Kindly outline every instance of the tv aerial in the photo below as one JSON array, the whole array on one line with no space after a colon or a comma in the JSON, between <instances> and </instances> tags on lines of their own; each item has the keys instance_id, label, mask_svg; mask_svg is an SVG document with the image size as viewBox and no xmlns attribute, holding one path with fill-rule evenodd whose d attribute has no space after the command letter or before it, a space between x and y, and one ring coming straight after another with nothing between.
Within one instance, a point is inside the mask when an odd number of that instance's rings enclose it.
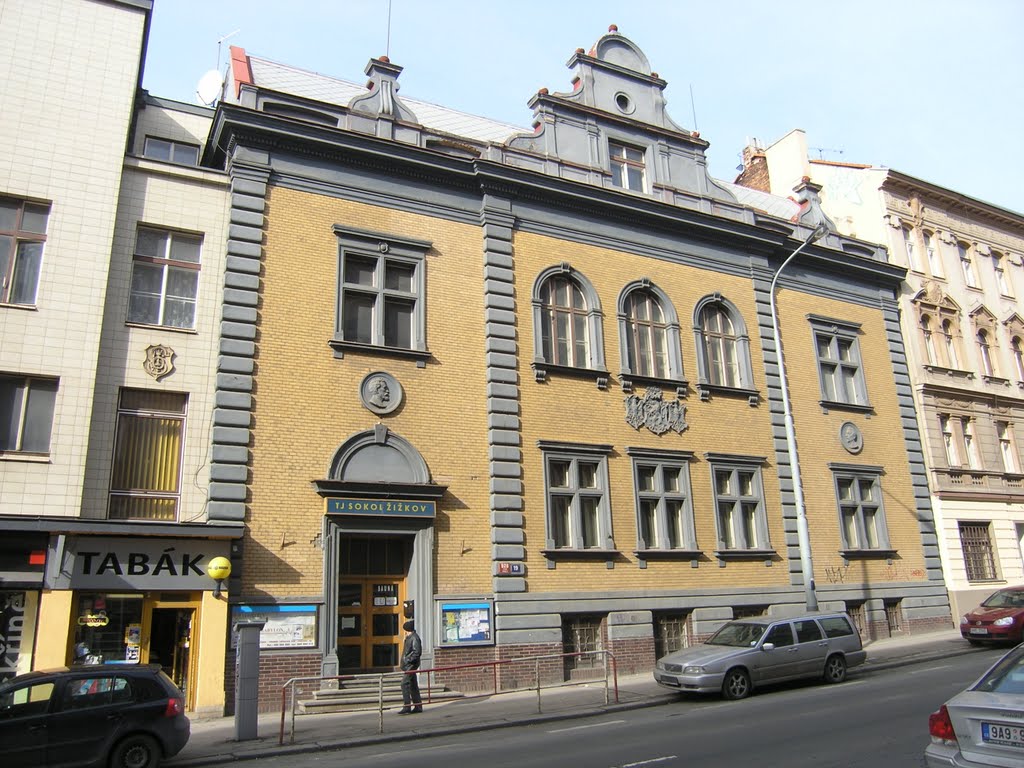
<instances>
[{"instance_id":1,"label":"tv aerial","mask_svg":"<svg viewBox=\"0 0 1024 768\"><path fill-rule=\"evenodd\" d=\"M240 32L240 28L219 38L217 42L217 62L215 68L204 73L199 80L196 89L196 95L202 104L209 107L213 106L217 100L221 99L225 76L220 70L222 45L224 41Z\"/></svg>"}]
</instances>

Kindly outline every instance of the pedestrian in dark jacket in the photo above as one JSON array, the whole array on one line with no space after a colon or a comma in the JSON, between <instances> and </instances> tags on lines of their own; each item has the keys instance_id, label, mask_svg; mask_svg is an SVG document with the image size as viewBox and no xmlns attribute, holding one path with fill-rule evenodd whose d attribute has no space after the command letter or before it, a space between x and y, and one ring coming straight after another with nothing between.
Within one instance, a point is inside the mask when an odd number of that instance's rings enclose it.
<instances>
[{"instance_id":1,"label":"pedestrian in dark jacket","mask_svg":"<svg viewBox=\"0 0 1024 768\"><path fill-rule=\"evenodd\" d=\"M414 627L414 622L410 620L404 623L403 628L407 633L404 643L401 660L401 669L408 673L403 676L401 686L404 705L399 714L413 714L422 712L421 697L415 670L419 670L422 651L422 642Z\"/></svg>"}]
</instances>

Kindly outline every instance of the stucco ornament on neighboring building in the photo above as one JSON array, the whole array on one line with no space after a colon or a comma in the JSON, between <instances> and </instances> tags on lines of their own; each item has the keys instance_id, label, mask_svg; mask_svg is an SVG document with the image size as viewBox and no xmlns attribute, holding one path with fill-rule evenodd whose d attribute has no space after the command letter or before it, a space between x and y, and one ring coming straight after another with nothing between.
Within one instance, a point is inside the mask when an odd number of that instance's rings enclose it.
<instances>
[{"instance_id":1,"label":"stucco ornament on neighboring building","mask_svg":"<svg viewBox=\"0 0 1024 768\"><path fill-rule=\"evenodd\" d=\"M665 401L661 388L650 387L642 397L635 394L624 398L627 423L635 429L645 426L654 433L660 435L671 429L680 433L688 428L685 418L686 407L677 400Z\"/></svg>"},{"instance_id":2,"label":"stucco ornament on neighboring building","mask_svg":"<svg viewBox=\"0 0 1024 768\"><path fill-rule=\"evenodd\" d=\"M363 378L360 387L360 395L363 406L375 414L382 415L390 413L399 407L403 399L403 391L401 385L392 375L385 372L376 371L368 374Z\"/></svg>"},{"instance_id":3,"label":"stucco ornament on neighboring building","mask_svg":"<svg viewBox=\"0 0 1024 768\"><path fill-rule=\"evenodd\" d=\"M158 381L163 378L171 374L174 370L173 360L175 356L174 350L166 345L150 345L146 350L146 358L143 364L144 371Z\"/></svg>"}]
</instances>

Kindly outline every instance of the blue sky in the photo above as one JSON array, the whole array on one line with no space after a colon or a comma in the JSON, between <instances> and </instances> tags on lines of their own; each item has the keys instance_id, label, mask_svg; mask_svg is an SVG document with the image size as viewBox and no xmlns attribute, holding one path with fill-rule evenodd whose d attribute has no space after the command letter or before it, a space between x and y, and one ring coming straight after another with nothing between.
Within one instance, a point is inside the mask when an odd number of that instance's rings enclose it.
<instances>
[{"instance_id":1,"label":"blue sky","mask_svg":"<svg viewBox=\"0 0 1024 768\"><path fill-rule=\"evenodd\" d=\"M193 103L200 75L218 65L218 39L236 32L221 45L220 66L225 67L230 44L256 55L355 82L363 82L366 61L386 53L404 69L399 81L402 94L528 128L531 120L528 99L542 86L559 93L570 90L570 71L565 65L577 47L588 49L612 24L641 48L668 86L665 93L671 118L710 141L709 166L714 177L733 180L743 147L753 138L767 146L794 128L804 129L815 157L885 166L1013 210L1024 213L1024 93L1024 0L823 0L783 3L747 0L588 0L391 0L390 34L387 0L156 0L143 85L154 95Z\"/></svg>"}]
</instances>

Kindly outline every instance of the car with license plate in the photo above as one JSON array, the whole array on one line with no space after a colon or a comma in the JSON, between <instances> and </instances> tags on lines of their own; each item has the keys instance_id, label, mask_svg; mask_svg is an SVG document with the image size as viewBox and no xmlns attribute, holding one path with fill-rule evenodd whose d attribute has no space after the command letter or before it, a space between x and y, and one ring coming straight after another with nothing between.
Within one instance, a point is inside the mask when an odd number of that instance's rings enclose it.
<instances>
[{"instance_id":1,"label":"car with license plate","mask_svg":"<svg viewBox=\"0 0 1024 768\"><path fill-rule=\"evenodd\" d=\"M157 665L95 665L91 664L30 672L0 683L0 750L4 768L64 768L102 766L112 768L155 768L161 760L179 753L189 739L190 723L184 712L184 694Z\"/></svg>"},{"instance_id":2,"label":"car with license plate","mask_svg":"<svg viewBox=\"0 0 1024 768\"><path fill-rule=\"evenodd\" d=\"M822 678L829 683L840 683L846 679L848 668L859 665L867 659L859 635L848 615L844 613L813 612L794 617L760 617L729 621L704 643L675 651L657 660L654 672L655 680L664 687L684 693L701 693L720 692L724 698L732 700L746 698L756 687L801 678Z\"/></svg>"},{"instance_id":3,"label":"car with license plate","mask_svg":"<svg viewBox=\"0 0 1024 768\"><path fill-rule=\"evenodd\" d=\"M988 643L1010 643L1015 644L1024 642L1024 585L997 590L976 608L961 617L960 634L971 643L977 645Z\"/></svg>"},{"instance_id":4,"label":"car with license plate","mask_svg":"<svg viewBox=\"0 0 1024 768\"><path fill-rule=\"evenodd\" d=\"M984 767L1017 768L1024 765L1024 643L1009 651L971 686L948 701L929 717L930 742L924 751L927 768L978 768Z\"/></svg>"}]
</instances>

